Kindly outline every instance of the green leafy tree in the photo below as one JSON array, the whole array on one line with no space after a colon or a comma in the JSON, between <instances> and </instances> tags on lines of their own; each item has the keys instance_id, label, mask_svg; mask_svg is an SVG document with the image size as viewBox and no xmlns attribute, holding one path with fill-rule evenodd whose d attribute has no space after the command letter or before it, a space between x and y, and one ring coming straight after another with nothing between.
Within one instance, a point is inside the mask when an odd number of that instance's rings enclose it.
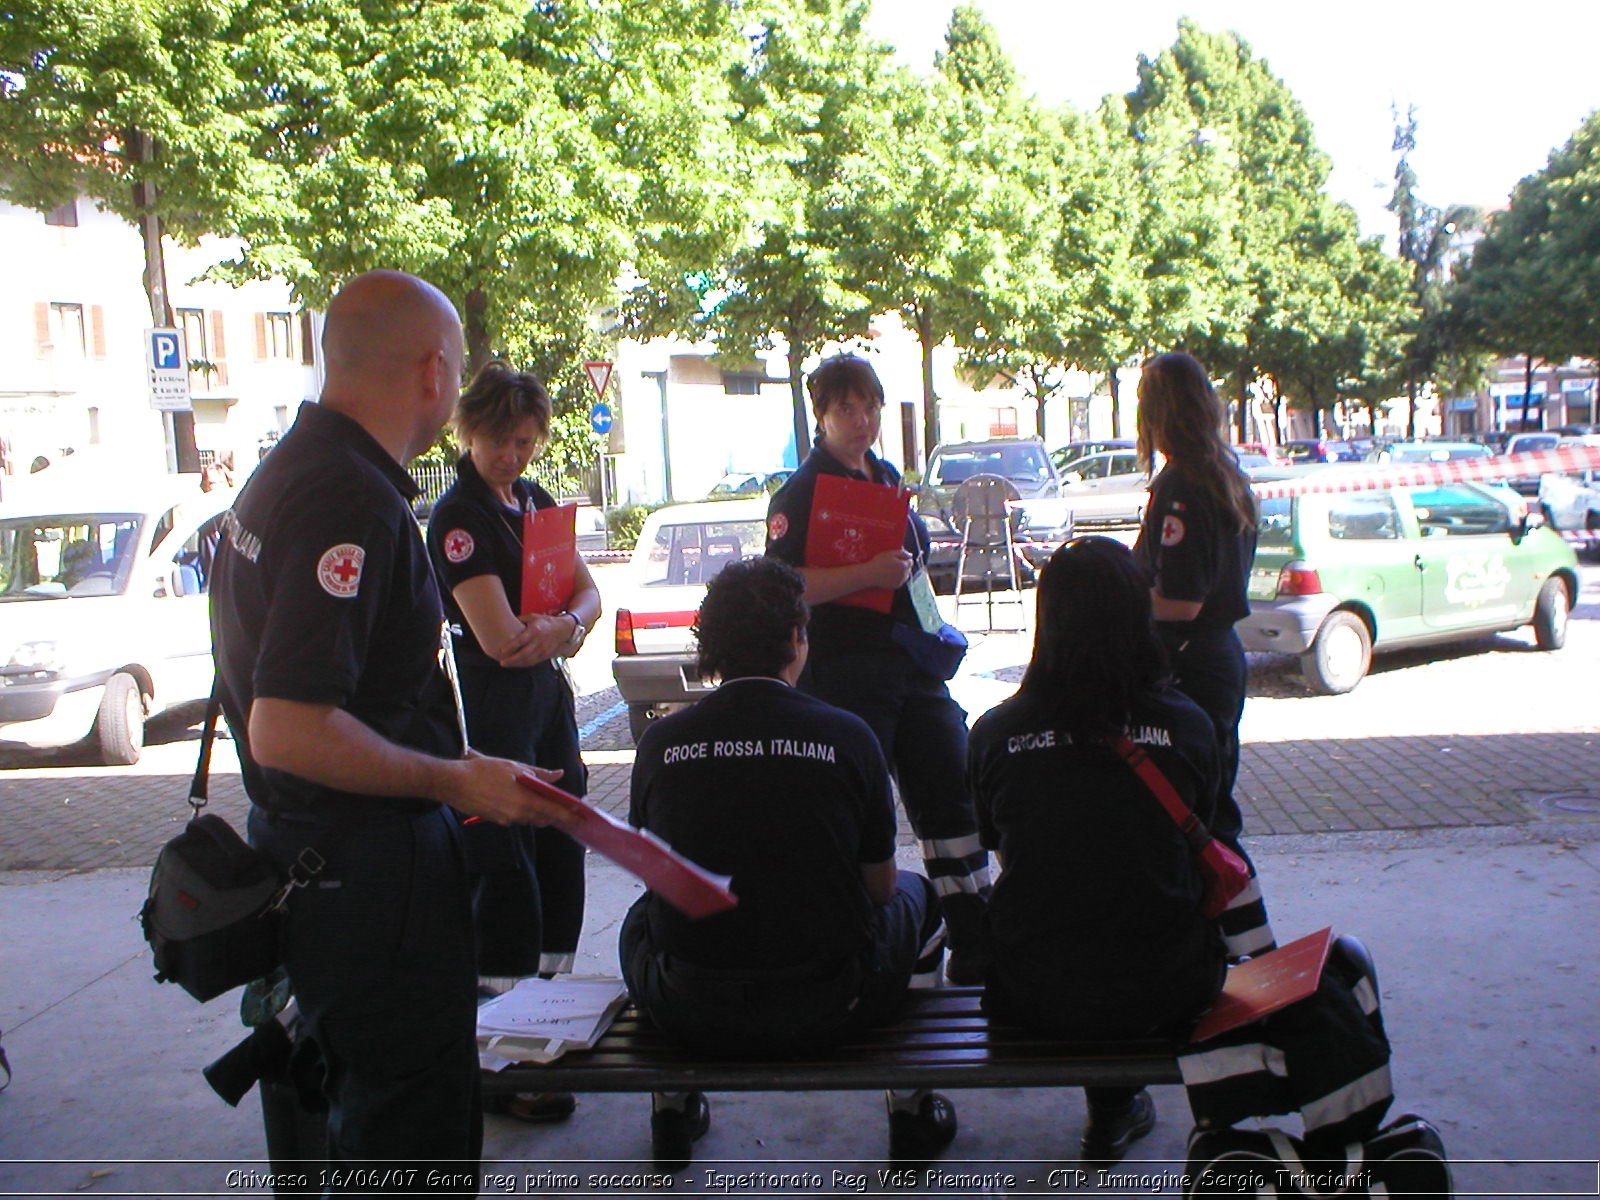
<instances>
[{"instance_id":1,"label":"green leafy tree","mask_svg":"<svg viewBox=\"0 0 1600 1200\"><path fill-rule=\"evenodd\" d=\"M239 36L241 66L267 115L257 124L256 151L277 170L283 201L240 228L248 244L230 277L282 276L309 302L322 303L346 278L381 265L409 270L443 287L463 311L470 370L501 353L544 374L556 396L581 397L583 356L598 352L619 327L619 281L632 276L641 321L682 288L672 283L736 225L718 157L728 145L726 70L741 48L731 11L712 0L614 0L587 6L526 5L512 0L426 0L400 11L336 0L305 0L295 6L257 10Z\"/></svg>"},{"instance_id":2,"label":"green leafy tree","mask_svg":"<svg viewBox=\"0 0 1600 1200\"><path fill-rule=\"evenodd\" d=\"M900 73L890 78L881 106L888 119L847 166L851 191L859 198L860 229L851 239L851 261L875 310L896 312L920 343L925 449L939 442L939 400L934 387L933 356L938 346L952 340L971 342L978 331L1005 322L1026 306L1036 271L1047 266L1048 247L1040 198L1051 186L1039 141L1013 67L988 22L970 4L955 8L933 76L923 79Z\"/></svg>"},{"instance_id":3,"label":"green leafy tree","mask_svg":"<svg viewBox=\"0 0 1600 1200\"><path fill-rule=\"evenodd\" d=\"M265 200L262 173L240 132L245 128L226 32L238 8L233 0L91 0L71 4L19 0L0 19L0 194L20 205L46 211L82 194L139 228L145 247L144 285L154 325L172 325L162 245L164 235L192 244L203 234L226 230ZM179 470L199 470L191 413L173 414Z\"/></svg>"},{"instance_id":4,"label":"green leafy tree","mask_svg":"<svg viewBox=\"0 0 1600 1200\"><path fill-rule=\"evenodd\" d=\"M1416 144L1417 121L1413 107L1402 123L1397 113L1393 149L1399 154L1395 170L1396 187L1387 208L1396 215L1399 225L1397 253L1411 272L1411 309L1406 324L1407 336L1402 374L1407 400L1407 437L1415 437L1417 404L1421 389L1432 381L1442 361L1450 352L1450 323L1445 314L1445 293L1452 271L1451 252L1454 238L1481 223L1481 214L1471 206L1457 205L1442 210L1420 199L1416 174L1409 161Z\"/></svg>"},{"instance_id":5,"label":"green leafy tree","mask_svg":"<svg viewBox=\"0 0 1600 1200\"><path fill-rule=\"evenodd\" d=\"M716 339L721 352L740 358L781 338L786 349L797 454L803 457L810 440L802 365L827 342L865 334L872 307L849 258L850 236L860 230L859 198L845 168L884 127L883 80L891 73L887 50L865 36L866 0L777 0L750 7L751 53L734 78L735 125L753 164L751 177L762 181L749 191L747 227L732 253L699 280L700 311L694 328Z\"/></svg>"}]
</instances>

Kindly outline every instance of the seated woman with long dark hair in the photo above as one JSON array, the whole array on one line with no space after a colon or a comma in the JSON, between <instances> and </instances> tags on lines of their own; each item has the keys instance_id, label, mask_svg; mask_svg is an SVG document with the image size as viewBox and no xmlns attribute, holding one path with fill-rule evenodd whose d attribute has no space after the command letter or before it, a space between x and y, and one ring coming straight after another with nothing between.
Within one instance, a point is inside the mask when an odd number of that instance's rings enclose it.
<instances>
[{"instance_id":1,"label":"seated woman with long dark hair","mask_svg":"<svg viewBox=\"0 0 1600 1200\"><path fill-rule=\"evenodd\" d=\"M1007 1020L1084 1039L1126 1039L1174 1033L1195 1019L1215 997L1225 977L1225 950L1215 924L1201 915L1202 882L1186 839L1108 740L1124 731L1147 752L1202 821L1210 819L1218 768L1215 730L1205 713L1170 685L1165 659L1152 631L1148 578L1125 547L1107 538L1086 538L1057 551L1040 575L1035 653L1016 695L979 719L970 739L969 772L984 844L997 852L1003 869L990 903L991 957L985 1007ZM1113 1161L1155 1123L1149 1095L1137 1089L1088 1088L1084 1156Z\"/></svg>"},{"instance_id":2,"label":"seated woman with long dark hair","mask_svg":"<svg viewBox=\"0 0 1600 1200\"><path fill-rule=\"evenodd\" d=\"M1084 538L1057 550L1039 575L1035 652L1016 695L980 718L970 737L969 776L983 841L1002 864L990 906L990 957L985 1006L994 1017L1083 1041L1169 1038L1181 1042L1224 985L1226 952L1219 923L1203 915L1203 881L1187 838L1116 746L1122 736L1143 751L1202 822L1210 822L1218 793L1219 756L1215 726L1203 710L1172 686L1167 661L1151 622L1150 577L1125 546L1106 538ZM1227 1128L1242 1116L1301 1111L1307 1132L1341 1144L1371 1135L1389 1103L1388 1052L1364 950L1342 938L1317 994L1231 1036L1225 1060L1185 1074L1199 1128ZM1154 1103L1142 1088L1090 1087L1081 1147L1085 1161L1114 1162L1155 1125ZM1197 1063L1211 1043L1182 1057Z\"/></svg>"}]
</instances>

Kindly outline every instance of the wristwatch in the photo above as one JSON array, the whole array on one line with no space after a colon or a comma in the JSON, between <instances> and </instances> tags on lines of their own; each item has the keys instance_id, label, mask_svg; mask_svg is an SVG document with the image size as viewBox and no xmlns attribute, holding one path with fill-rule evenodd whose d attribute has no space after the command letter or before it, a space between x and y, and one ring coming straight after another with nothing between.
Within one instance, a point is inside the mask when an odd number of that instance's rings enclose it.
<instances>
[{"instance_id":1,"label":"wristwatch","mask_svg":"<svg viewBox=\"0 0 1600 1200\"><path fill-rule=\"evenodd\" d=\"M588 627L583 622L575 613L569 610L563 610L559 615L570 618L574 623L575 631L567 644L573 644L583 641L588 631Z\"/></svg>"}]
</instances>

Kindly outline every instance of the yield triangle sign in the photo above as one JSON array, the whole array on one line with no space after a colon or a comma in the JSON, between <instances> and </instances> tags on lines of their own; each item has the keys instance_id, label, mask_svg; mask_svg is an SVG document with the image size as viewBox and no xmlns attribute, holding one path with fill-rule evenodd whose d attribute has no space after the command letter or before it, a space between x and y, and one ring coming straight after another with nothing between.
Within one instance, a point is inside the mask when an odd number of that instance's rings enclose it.
<instances>
[{"instance_id":1,"label":"yield triangle sign","mask_svg":"<svg viewBox=\"0 0 1600 1200\"><path fill-rule=\"evenodd\" d=\"M603 400L613 369L613 363L609 361L593 361L584 363L584 369L595 392L598 400Z\"/></svg>"}]
</instances>

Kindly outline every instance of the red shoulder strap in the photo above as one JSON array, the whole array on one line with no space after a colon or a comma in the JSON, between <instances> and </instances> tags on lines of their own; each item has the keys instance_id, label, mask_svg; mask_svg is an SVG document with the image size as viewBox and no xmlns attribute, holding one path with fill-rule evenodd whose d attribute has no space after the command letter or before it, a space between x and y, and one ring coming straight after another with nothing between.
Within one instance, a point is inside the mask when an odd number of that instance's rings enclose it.
<instances>
[{"instance_id":1,"label":"red shoulder strap","mask_svg":"<svg viewBox=\"0 0 1600 1200\"><path fill-rule=\"evenodd\" d=\"M1203 826L1190 807L1181 798L1171 783L1143 749L1136 745L1124 734L1110 740L1110 744L1151 791L1172 820L1185 833L1192 836L1196 830L1203 831Z\"/></svg>"}]
</instances>

